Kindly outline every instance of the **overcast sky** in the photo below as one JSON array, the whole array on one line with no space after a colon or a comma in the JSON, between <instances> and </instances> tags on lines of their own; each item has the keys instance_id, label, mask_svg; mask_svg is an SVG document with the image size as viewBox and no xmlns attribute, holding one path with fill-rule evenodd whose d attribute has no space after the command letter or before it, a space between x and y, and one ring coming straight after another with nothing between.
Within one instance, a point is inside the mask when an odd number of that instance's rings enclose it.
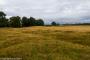
<instances>
[{"instance_id":1,"label":"overcast sky","mask_svg":"<svg viewBox=\"0 0 90 60\"><path fill-rule=\"evenodd\" d=\"M57 20L62 19L62 20L69 19L66 21L78 21L80 19L85 20L83 19L87 19L89 22L90 14L90 0L0 0L0 10L2 10L9 16L18 16L16 15L23 16L28 16L26 17L31 16L38 18L38 17L46 19L55 19Z\"/></svg>"}]
</instances>

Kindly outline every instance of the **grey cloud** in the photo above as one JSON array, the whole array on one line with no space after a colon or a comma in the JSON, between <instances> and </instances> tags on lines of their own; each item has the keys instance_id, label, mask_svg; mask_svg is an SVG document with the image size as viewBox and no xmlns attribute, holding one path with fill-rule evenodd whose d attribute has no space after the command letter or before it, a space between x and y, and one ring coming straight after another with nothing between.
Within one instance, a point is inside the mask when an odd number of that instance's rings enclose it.
<instances>
[{"instance_id":1,"label":"grey cloud","mask_svg":"<svg viewBox=\"0 0 90 60\"><path fill-rule=\"evenodd\" d=\"M17 15L24 16L31 16L38 17L46 19L57 19L61 20L62 18L66 18L62 20L65 20L67 17L67 21L71 21L72 18L74 22L75 21L76 21L80 19L81 18L89 17L90 15L90 0L0 0L0 6L1 10L5 11L6 12L8 16L13 16Z\"/></svg>"}]
</instances>

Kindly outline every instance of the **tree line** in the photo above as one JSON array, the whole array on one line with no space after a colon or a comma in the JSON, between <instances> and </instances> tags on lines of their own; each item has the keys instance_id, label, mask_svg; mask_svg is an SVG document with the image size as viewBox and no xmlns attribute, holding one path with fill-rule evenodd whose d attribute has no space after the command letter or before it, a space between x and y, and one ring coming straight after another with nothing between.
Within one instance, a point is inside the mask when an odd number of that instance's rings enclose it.
<instances>
[{"instance_id":1,"label":"tree line","mask_svg":"<svg viewBox=\"0 0 90 60\"><path fill-rule=\"evenodd\" d=\"M23 27L36 26L60 26L61 24L54 22L56 21L51 22L51 25L45 25L43 20L41 19L36 19L33 17L28 18L24 16L25 17L20 18L22 17L17 16L13 16L8 19L6 18L6 14L4 12L0 11L0 27ZM76 23L74 24L62 24L65 25L90 25L90 23Z\"/></svg>"},{"instance_id":2,"label":"tree line","mask_svg":"<svg viewBox=\"0 0 90 60\"><path fill-rule=\"evenodd\" d=\"M22 17L17 16L13 16L8 19L6 18L6 14L4 12L0 11L0 27L22 27L35 26L44 26L44 21L41 19L36 19L33 17L28 18L24 16L25 17L20 18Z\"/></svg>"}]
</instances>

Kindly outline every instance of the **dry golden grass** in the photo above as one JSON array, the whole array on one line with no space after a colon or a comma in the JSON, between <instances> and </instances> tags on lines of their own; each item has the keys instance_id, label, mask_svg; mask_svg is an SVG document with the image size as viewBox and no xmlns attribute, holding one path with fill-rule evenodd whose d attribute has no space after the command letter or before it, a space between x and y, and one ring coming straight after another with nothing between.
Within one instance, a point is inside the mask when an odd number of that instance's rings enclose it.
<instances>
[{"instance_id":1,"label":"dry golden grass","mask_svg":"<svg viewBox=\"0 0 90 60\"><path fill-rule=\"evenodd\" d=\"M56 26L52 27L54 26L49 27L45 26L47 27L40 26L42 27L35 27L30 29L35 30L49 30L54 31L52 30L56 31L55 30L68 31L72 31L85 32L90 32L90 26ZM29 29L28 27L27 29Z\"/></svg>"},{"instance_id":2,"label":"dry golden grass","mask_svg":"<svg viewBox=\"0 0 90 60\"><path fill-rule=\"evenodd\" d=\"M0 58L16 58L18 57L23 59L24 60L90 60L90 26L53 26L49 27L45 26L47 27L41 26L42 27L37 26L36 27L32 27L16 28L0 28Z\"/></svg>"}]
</instances>

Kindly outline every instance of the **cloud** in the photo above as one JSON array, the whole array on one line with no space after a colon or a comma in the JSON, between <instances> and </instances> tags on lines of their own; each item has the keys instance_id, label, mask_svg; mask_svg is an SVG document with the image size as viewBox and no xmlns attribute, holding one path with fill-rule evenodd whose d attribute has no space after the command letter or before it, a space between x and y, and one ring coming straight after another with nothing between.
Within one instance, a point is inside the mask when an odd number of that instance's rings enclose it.
<instances>
[{"instance_id":1,"label":"cloud","mask_svg":"<svg viewBox=\"0 0 90 60\"><path fill-rule=\"evenodd\" d=\"M4 0L0 0L0 5L4 5L5 3L5 1Z\"/></svg>"},{"instance_id":2,"label":"cloud","mask_svg":"<svg viewBox=\"0 0 90 60\"><path fill-rule=\"evenodd\" d=\"M90 0L0 0L0 9L6 12L8 16L17 16L15 15L24 16L30 16L37 17L38 19L38 17L46 19L48 18L49 19L56 19L56 18L60 19L64 18L71 19L73 18L76 22L78 19L85 17L83 18L87 17L90 17ZM71 21L70 19L69 21Z\"/></svg>"}]
</instances>

